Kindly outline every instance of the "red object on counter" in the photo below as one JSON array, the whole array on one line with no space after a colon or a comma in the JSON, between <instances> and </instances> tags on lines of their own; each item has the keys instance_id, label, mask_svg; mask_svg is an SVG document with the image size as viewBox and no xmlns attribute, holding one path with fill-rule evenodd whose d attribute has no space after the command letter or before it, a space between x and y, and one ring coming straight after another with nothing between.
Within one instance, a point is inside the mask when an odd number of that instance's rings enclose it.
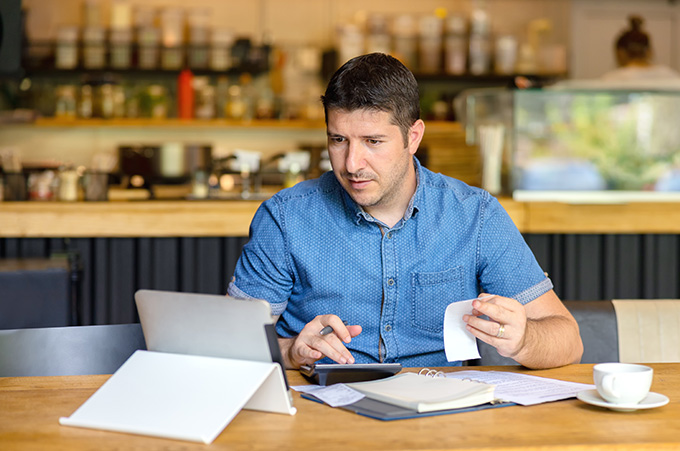
<instances>
[{"instance_id":1,"label":"red object on counter","mask_svg":"<svg viewBox=\"0 0 680 451\"><path fill-rule=\"evenodd\" d=\"M194 96L192 84L193 76L192 72L188 69L183 69L178 76L177 99L178 97L178 117L182 119L189 119L193 118L194 102Z\"/></svg>"}]
</instances>

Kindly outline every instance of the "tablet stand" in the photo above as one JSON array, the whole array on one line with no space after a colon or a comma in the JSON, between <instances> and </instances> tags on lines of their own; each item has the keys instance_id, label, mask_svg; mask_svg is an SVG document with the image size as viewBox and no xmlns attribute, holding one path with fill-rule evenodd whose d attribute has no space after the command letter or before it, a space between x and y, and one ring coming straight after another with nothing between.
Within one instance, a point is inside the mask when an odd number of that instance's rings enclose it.
<instances>
[{"instance_id":1,"label":"tablet stand","mask_svg":"<svg viewBox=\"0 0 680 451\"><path fill-rule=\"evenodd\" d=\"M208 444L214 440L242 408L294 415L296 410L285 384L281 367L277 363L251 361L145 351L137 351L79 408L71 416L59 419L62 425L99 429L201 442Z\"/></svg>"}]
</instances>

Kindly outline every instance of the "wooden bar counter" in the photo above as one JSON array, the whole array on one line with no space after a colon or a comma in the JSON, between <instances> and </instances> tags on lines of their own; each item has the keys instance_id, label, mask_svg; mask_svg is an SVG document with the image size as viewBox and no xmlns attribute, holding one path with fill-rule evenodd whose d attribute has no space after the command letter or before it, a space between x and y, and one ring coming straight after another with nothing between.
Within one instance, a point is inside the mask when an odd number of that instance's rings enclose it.
<instances>
[{"instance_id":1,"label":"wooden bar counter","mask_svg":"<svg viewBox=\"0 0 680 451\"><path fill-rule=\"evenodd\" d=\"M680 450L680 363L650 364L655 370L652 391L665 394L670 398L670 403L662 407L631 412L616 412L586 404L576 399L572 399L527 407L515 406L472 412L405 420L382 422L300 398L299 394L294 393L294 402L299 412L293 416L244 410L238 414L209 448L200 444L118 433L59 426L58 417L71 415L109 376L83 376L0 378L0 450L102 450L125 449L165 450L218 449L241 450L374 450L383 449L406 450L571 450ZM549 370L531 371L518 367L477 367L473 369L528 372L534 375L592 384L592 364L580 364ZM305 383L297 372L289 371L288 376L292 386Z\"/></svg>"},{"instance_id":2,"label":"wooden bar counter","mask_svg":"<svg viewBox=\"0 0 680 451\"><path fill-rule=\"evenodd\" d=\"M66 202L0 202L0 237L26 238L37 237L151 237L248 236L249 225L261 201L224 201L220 200L200 201L183 201L160 200L156 201ZM571 233L575 234L594 233L659 233L680 234L680 202L649 203L645 202L610 205L578 205L553 202L517 202L507 197L499 200L522 233Z\"/></svg>"},{"instance_id":3,"label":"wooden bar counter","mask_svg":"<svg viewBox=\"0 0 680 451\"><path fill-rule=\"evenodd\" d=\"M199 201L160 200L154 201L68 202L0 202L0 237L179 237L224 236L247 237L250 222L261 201L227 201L221 200ZM520 202L501 197L500 201L522 233L621 234L680 234L680 202L638 203L603 205L587 205L552 202Z\"/></svg>"}]
</instances>

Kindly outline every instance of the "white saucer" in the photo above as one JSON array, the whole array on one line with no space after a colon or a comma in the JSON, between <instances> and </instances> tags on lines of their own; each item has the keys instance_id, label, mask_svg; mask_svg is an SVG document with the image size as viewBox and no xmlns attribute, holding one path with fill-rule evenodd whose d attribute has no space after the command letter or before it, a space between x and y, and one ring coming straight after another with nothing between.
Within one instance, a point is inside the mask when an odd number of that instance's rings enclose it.
<instances>
[{"instance_id":1,"label":"white saucer","mask_svg":"<svg viewBox=\"0 0 680 451\"><path fill-rule=\"evenodd\" d=\"M577 398L582 401L595 406L604 407L612 410L626 412L642 409L649 409L664 406L669 402L669 398L662 394L651 392L638 404L617 404L611 403L603 399L595 389L581 391L577 394Z\"/></svg>"}]
</instances>

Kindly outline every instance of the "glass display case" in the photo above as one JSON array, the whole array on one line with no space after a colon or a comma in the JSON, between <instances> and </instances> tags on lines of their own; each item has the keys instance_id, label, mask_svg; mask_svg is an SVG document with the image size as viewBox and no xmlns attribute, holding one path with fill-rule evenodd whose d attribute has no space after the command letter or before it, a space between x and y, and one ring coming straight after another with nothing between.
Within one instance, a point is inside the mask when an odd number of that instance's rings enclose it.
<instances>
[{"instance_id":1,"label":"glass display case","mask_svg":"<svg viewBox=\"0 0 680 451\"><path fill-rule=\"evenodd\" d=\"M544 89L469 93L466 101L466 128L472 139L479 147L486 165L506 176L504 188L519 200L615 201L680 199L680 91L573 89ZM492 126L497 130L508 129L507 137L494 137Z\"/></svg>"}]
</instances>

